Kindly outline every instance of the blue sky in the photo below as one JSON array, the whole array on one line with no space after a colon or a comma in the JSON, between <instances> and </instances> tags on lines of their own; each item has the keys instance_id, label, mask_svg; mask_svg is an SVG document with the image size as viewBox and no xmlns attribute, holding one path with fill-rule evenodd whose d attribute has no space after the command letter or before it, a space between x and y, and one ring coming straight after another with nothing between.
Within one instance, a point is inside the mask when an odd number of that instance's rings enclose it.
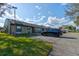
<instances>
[{"instance_id":1,"label":"blue sky","mask_svg":"<svg viewBox=\"0 0 79 59\"><path fill-rule=\"evenodd\" d=\"M36 24L41 25L54 26L60 26L64 24L67 24L74 23L68 19L65 19L65 14L64 16L65 12L65 10L66 6L65 8L66 4L56 3L17 3L15 4L10 4L16 6L17 7L16 14L18 19L22 19L20 20L23 21Z\"/></svg>"},{"instance_id":2,"label":"blue sky","mask_svg":"<svg viewBox=\"0 0 79 59\"><path fill-rule=\"evenodd\" d=\"M65 6L61 4L54 4L56 3L50 4L51 3L47 4L46 3L42 4L27 4L21 3L23 4L13 4L17 7L18 7L17 11L17 15L22 18L25 19L29 18L33 20L36 18L36 21L39 20L39 19L41 16L45 16L44 20L41 21L43 22L47 21L48 17L53 16L51 17L56 17L60 18L64 17Z\"/></svg>"},{"instance_id":3,"label":"blue sky","mask_svg":"<svg viewBox=\"0 0 79 59\"><path fill-rule=\"evenodd\" d=\"M20 17L25 18L27 17L28 19L28 17L39 16L38 13L42 13L41 14L40 16L44 15L48 17L49 16L56 16L60 18L60 17L64 17L64 15L65 5L53 3L49 3L49 4L44 3L42 4L43 3L39 4L35 3L36 4L31 4L27 3L29 4L25 3L20 3L22 4L18 3L20 4L12 4L14 5L18 8L17 11L17 13Z\"/></svg>"}]
</instances>

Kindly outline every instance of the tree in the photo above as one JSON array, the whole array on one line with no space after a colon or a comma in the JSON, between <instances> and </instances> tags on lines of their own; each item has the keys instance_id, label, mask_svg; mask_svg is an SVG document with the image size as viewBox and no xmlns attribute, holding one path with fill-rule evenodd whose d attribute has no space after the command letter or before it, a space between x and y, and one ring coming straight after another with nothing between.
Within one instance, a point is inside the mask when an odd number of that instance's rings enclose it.
<instances>
[{"instance_id":1,"label":"tree","mask_svg":"<svg viewBox=\"0 0 79 59\"><path fill-rule=\"evenodd\" d=\"M10 5L6 3L0 3L0 17L4 16L5 15L5 11L8 11L6 12L11 13L10 8L11 10L11 5Z\"/></svg>"},{"instance_id":2,"label":"tree","mask_svg":"<svg viewBox=\"0 0 79 59\"><path fill-rule=\"evenodd\" d=\"M78 25L79 25L78 20L79 22L79 17L78 19L79 13L79 3L70 3L72 4L67 4L66 14L65 15L70 17L70 18L74 19L75 23Z\"/></svg>"},{"instance_id":3,"label":"tree","mask_svg":"<svg viewBox=\"0 0 79 59\"><path fill-rule=\"evenodd\" d=\"M70 3L72 4L67 4L66 15L68 16L72 16L79 12L79 4L77 3Z\"/></svg>"}]
</instances>

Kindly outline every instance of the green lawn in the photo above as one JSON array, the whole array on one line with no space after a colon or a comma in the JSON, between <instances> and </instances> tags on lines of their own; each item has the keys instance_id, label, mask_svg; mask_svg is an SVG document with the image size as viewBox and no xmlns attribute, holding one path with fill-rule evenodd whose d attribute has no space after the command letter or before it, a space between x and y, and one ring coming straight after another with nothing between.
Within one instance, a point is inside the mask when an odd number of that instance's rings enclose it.
<instances>
[{"instance_id":1,"label":"green lawn","mask_svg":"<svg viewBox=\"0 0 79 59\"><path fill-rule=\"evenodd\" d=\"M47 42L39 41L41 40L32 39L24 37L15 37L11 35L3 33L0 33L0 56L43 56L47 55L49 51L52 47L52 44Z\"/></svg>"}]
</instances>

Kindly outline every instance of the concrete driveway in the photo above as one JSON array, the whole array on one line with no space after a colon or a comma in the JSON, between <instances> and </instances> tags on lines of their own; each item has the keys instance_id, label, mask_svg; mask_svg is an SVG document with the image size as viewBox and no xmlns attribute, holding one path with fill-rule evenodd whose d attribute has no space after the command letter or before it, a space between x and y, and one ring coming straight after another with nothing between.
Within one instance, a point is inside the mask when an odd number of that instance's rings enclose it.
<instances>
[{"instance_id":1,"label":"concrete driveway","mask_svg":"<svg viewBox=\"0 0 79 59\"><path fill-rule=\"evenodd\" d=\"M79 33L67 33L62 36L63 37L58 38L54 37L40 36L34 36L31 38L39 38L41 40L51 42L53 43L53 50L50 52L49 56L78 56L79 54Z\"/></svg>"}]
</instances>

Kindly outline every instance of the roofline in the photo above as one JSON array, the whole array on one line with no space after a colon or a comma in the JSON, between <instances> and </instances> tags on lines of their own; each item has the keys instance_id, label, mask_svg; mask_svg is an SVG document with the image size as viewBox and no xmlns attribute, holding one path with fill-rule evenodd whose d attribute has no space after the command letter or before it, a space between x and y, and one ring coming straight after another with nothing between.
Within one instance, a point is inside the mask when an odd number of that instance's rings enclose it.
<instances>
[{"instance_id":1,"label":"roofline","mask_svg":"<svg viewBox=\"0 0 79 59\"><path fill-rule=\"evenodd\" d=\"M10 22L11 24L13 20L15 23L14 23L16 26L16 23L21 24L27 26L37 27L44 28L50 28L52 27L42 26L44 25L39 25L28 23L23 21L11 19L6 18L8 19L5 20L10 20Z\"/></svg>"}]
</instances>

